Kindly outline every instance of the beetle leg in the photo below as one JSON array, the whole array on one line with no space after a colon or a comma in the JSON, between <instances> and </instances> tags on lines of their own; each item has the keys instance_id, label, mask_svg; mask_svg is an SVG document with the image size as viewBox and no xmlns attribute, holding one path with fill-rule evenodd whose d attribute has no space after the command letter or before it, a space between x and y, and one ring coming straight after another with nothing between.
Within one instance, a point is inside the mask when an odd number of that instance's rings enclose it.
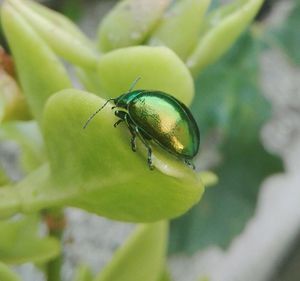
<instances>
[{"instance_id":1,"label":"beetle leg","mask_svg":"<svg viewBox=\"0 0 300 281\"><path fill-rule=\"evenodd\" d=\"M134 130L130 127L129 128L129 129L132 135L131 142L131 147L133 152L136 152L136 135Z\"/></svg>"},{"instance_id":2,"label":"beetle leg","mask_svg":"<svg viewBox=\"0 0 300 281\"><path fill-rule=\"evenodd\" d=\"M136 133L135 131L130 124L127 123L129 129L131 133L132 137L130 143L131 141L131 147L133 152L136 152Z\"/></svg>"},{"instance_id":3,"label":"beetle leg","mask_svg":"<svg viewBox=\"0 0 300 281\"><path fill-rule=\"evenodd\" d=\"M120 118L114 125L115 128L120 122L125 121L130 132L132 136L131 141L131 147L134 152L136 152L136 141L135 143L136 137L136 133L130 121L129 119L128 121L128 113L124 111L120 110L116 110L115 113L116 116Z\"/></svg>"},{"instance_id":4,"label":"beetle leg","mask_svg":"<svg viewBox=\"0 0 300 281\"><path fill-rule=\"evenodd\" d=\"M129 130L132 136L131 141L131 147L133 152L136 152L136 132L130 123L127 117L127 115L125 115L125 120Z\"/></svg>"},{"instance_id":5,"label":"beetle leg","mask_svg":"<svg viewBox=\"0 0 300 281\"><path fill-rule=\"evenodd\" d=\"M120 119L116 122L115 122L113 126L116 128L120 123L124 121L123 119Z\"/></svg>"},{"instance_id":6,"label":"beetle leg","mask_svg":"<svg viewBox=\"0 0 300 281\"><path fill-rule=\"evenodd\" d=\"M186 159L183 161L190 167L194 170L195 170L195 167L194 163Z\"/></svg>"},{"instance_id":7,"label":"beetle leg","mask_svg":"<svg viewBox=\"0 0 300 281\"><path fill-rule=\"evenodd\" d=\"M115 116L116 116L123 120L125 120L127 113L121 110L117 110L114 112Z\"/></svg>"},{"instance_id":8,"label":"beetle leg","mask_svg":"<svg viewBox=\"0 0 300 281\"><path fill-rule=\"evenodd\" d=\"M139 130L139 128L137 127L135 127L135 130L140 139L146 147L148 151L148 157L147 159L148 165L151 171L152 170L154 169L153 165L152 156L152 150L150 145L146 139L144 137Z\"/></svg>"}]
</instances>

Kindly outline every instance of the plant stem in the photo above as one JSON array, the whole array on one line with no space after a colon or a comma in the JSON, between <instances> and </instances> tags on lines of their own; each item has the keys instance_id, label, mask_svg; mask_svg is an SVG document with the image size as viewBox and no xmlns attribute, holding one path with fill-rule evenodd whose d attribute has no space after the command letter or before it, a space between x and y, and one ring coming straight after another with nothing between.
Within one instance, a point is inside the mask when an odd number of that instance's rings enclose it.
<instances>
[{"instance_id":1,"label":"plant stem","mask_svg":"<svg viewBox=\"0 0 300 281\"><path fill-rule=\"evenodd\" d=\"M62 209L52 209L46 211L44 217L45 217L45 221L48 227L49 233L50 236L54 237L60 241L62 237L65 225L65 219L64 214ZM46 269L47 281L61 281L61 267L63 259L62 254L59 255L59 256L52 260L48 262Z\"/></svg>"}]
</instances>

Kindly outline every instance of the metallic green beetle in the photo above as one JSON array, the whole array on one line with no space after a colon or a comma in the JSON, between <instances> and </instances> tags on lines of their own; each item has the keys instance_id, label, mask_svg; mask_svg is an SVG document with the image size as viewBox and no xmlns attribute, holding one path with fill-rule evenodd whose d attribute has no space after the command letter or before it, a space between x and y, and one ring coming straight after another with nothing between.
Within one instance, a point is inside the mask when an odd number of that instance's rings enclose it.
<instances>
[{"instance_id":1,"label":"metallic green beetle","mask_svg":"<svg viewBox=\"0 0 300 281\"><path fill-rule=\"evenodd\" d=\"M128 92L116 98L110 99L88 119L83 128L85 128L94 116L107 105L108 101L113 101L115 105L111 108L115 109L115 115L120 118L114 125L115 127L122 122L125 122L132 136L131 141L132 150L136 152L136 137L138 137L146 147L148 151L148 164L150 169L153 169L152 158L152 151L150 141L152 140L164 149L181 160L194 169L194 166L191 160L197 153L199 149L200 135L198 127L189 109L181 102L172 96L161 91L139 90L131 91L139 79L138 77L133 83Z\"/></svg>"}]
</instances>

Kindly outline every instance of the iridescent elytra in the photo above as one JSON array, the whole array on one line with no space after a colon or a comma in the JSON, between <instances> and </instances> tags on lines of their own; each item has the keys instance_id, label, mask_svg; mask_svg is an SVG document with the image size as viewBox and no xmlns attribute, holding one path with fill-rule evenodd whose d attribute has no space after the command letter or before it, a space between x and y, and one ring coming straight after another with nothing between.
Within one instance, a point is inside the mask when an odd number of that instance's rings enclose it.
<instances>
[{"instance_id":1,"label":"iridescent elytra","mask_svg":"<svg viewBox=\"0 0 300 281\"><path fill-rule=\"evenodd\" d=\"M125 122L132 136L131 141L131 147L134 152L136 151L136 138L138 137L146 147L148 151L148 166L153 170L152 157L151 141L153 141L166 151L183 161L192 168L194 168L192 160L199 150L200 138L199 130L196 122L188 107L171 95L161 91L140 89L138 90L132 90L140 78L137 78L132 85L127 93L123 94L118 97L107 100L105 104L89 117L83 128L87 126L93 117L111 101L115 104L111 109L115 109L114 113L119 119L114 125L115 127L122 122Z\"/></svg>"}]
</instances>

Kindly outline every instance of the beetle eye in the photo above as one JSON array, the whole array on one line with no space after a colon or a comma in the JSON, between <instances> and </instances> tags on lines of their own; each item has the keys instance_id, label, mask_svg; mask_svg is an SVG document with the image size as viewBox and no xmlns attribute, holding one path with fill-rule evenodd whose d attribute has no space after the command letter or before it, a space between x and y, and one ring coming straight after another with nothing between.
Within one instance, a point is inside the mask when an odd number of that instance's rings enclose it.
<instances>
[{"instance_id":1,"label":"beetle eye","mask_svg":"<svg viewBox=\"0 0 300 281\"><path fill-rule=\"evenodd\" d=\"M115 102L116 107L122 104L122 98L123 98L125 94L123 94L118 97L114 99L114 104Z\"/></svg>"}]
</instances>

